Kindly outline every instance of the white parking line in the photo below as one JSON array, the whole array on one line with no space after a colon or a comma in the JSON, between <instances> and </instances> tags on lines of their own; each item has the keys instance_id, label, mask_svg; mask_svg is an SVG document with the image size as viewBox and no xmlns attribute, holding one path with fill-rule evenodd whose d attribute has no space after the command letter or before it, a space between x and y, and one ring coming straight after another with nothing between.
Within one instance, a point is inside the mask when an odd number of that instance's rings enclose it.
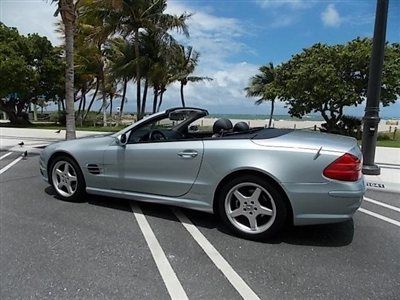
<instances>
[{"instance_id":1,"label":"white parking line","mask_svg":"<svg viewBox=\"0 0 400 300\"><path fill-rule=\"evenodd\" d=\"M206 238L194 224L178 209L174 209L174 213L186 229L200 246L216 266L224 275L238 292L244 299L260 299L250 287L246 283L234 270L224 258Z\"/></svg>"},{"instance_id":2,"label":"white parking line","mask_svg":"<svg viewBox=\"0 0 400 300\"><path fill-rule=\"evenodd\" d=\"M385 203L380 202L370 198L364 197L364 200L368 202L370 202L383 207L390 209L395 211L400 212L400 208L398 207L393 206Z\"/></svg>"},{"instance_id":3,"label":"white parking line","mask_svg":"<svg viewBox=\"0 0 400 300\"><path fill-rule=\"evenodd\" d=\"M9 152L5 154L0 157L0 161L1 160L12 154L12 152Z\"/></svg>"},{"instance_id":4,"label":"white parking line","mask_svg":"<svg viewBox=\"0 0 400 300\"><path fill-rule=\"evenodd\" d=\"M154 259L158 269L169 293L172 299L176 299L183 300L188 298L183 288L170 264L154 233L151 228L145 216L142 211L138 205L131 202L131 207L137 221L146 241Z\"/></svg>"},{"instance_id":5,"label":"white parking line","mask_svg":"<svg viewBox=\"0 0 400 300\"><path fill-rule=\"evenodd\" d=\"M13 161L4 167L0 170L0 174L2 174L13 166L21 160L24 157L20 156Z\"/></svg>"},{"instance_id":6,"label":"white parking line","mask_svg":"<svg viewBox=\"0 0 400 300\"><path fill-rule=\"evenodd\" d=\"M387 222L397 226L400 227L400 222L389 218L371 211L361 208L359 208L358 211L362 212L369 215Z\"/></svg>"}]
</instances>

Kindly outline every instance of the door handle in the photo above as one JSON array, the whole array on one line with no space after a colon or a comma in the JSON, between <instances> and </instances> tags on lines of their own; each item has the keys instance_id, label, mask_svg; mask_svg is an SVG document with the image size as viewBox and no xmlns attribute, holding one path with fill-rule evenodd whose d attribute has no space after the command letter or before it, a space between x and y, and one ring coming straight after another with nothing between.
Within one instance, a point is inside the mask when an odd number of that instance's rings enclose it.
<instances>
[{"instance_id":1,"label":"door handle","mask_svg":"<svg viewBox=\"0 0 400 300\"><path fill-rule=\"evenodd\" d=\"M198 152L194 150L187 150L183 151L176 154L182 158L193 158L197 156L198 154Z\"/></svg>"}]
</instances>

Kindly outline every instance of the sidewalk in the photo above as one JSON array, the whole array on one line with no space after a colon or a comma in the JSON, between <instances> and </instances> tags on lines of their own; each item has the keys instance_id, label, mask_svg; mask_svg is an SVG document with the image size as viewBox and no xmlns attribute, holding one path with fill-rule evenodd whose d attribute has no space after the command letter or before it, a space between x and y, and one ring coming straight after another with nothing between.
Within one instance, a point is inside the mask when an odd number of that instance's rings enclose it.
<instances>
[{"instance_id":1,"label":"sidewalk","mask_svg":"<svg viewBox=\"0 0 400 300\"><path fill-rule=\"evenodd\" d=\"M55 129L40 129L20 128L16 128L0 127L0 150L23 151L32 149L33 150L38 147L46 145L50 143L58 141L65 140L65 130L63 130L58 134ZM77 138L94 135L103 134L107 134L106 132L90 131L76 131ZM24 149L18 145L22 140L24 143Z\"/></svg>"},{"instance_id":2,"label":"sidewalk","mask_svg":"<svg viewBox=\"0 0 400 300\"><path fill-rule=\"evenodd\" d=\"M0 127L0 150L19 151L41 151L37 148L53 142L65 139L65 131L63 130L57 134L55 130L35 129L13 128ZM375 159L376 163L381 167L381 175L375 176L365 175L367 189L392 192L400 193L400 148L377 147ZM77 131L77 138L82 137L100 134L105 134L105 132ZM17 146L22 140L25 144L24 147Z\"/></svg>"},{"instance_id":3,"label":"sidewalk","mask_svg":"<svg viewBox=\"0 0 400 300\"><path fill-rule=\"evenodd\" d=\"M400 193L400 148L377 147L375 157L375 161L381 168L381 174L377 176L365 175L365 179L367 187L367 189Z\"/></svg>"}]
</instances>

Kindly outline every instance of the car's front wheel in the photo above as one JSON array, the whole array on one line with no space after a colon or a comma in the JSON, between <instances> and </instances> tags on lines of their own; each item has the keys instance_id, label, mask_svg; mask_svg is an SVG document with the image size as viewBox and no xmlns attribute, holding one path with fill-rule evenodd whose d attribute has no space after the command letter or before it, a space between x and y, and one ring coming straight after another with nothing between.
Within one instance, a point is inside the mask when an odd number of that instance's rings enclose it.
<instances>
[{"instance_id":1,"label":"car's front wheel","mask_svg":"<svg viewBox=\"0 0 400 300\"><path fill-rule=\"evenodd\" d=\"M270 237L277 233L284 225L287 215L287 209L282 196L277 189L262 177L250 175L241 176L231 181L222 188L218 198L219 209L219 213L222 220L233 232L242 237L250 239L261 239Z\"/></svg>"},{"instance_id":2,"label":"car's front wheel","mask_svg":"<svg viewBox=\"0 0 400 300\"><path fill-rule=\"evenodd\" d=\"M80 201L85 193L85 184L84 180L83 175L77 163L72 159L68 157L57 157L53 162L51 168L51 183L57 194L61 199L69 201Z\"/></svg>"}]
</instances>

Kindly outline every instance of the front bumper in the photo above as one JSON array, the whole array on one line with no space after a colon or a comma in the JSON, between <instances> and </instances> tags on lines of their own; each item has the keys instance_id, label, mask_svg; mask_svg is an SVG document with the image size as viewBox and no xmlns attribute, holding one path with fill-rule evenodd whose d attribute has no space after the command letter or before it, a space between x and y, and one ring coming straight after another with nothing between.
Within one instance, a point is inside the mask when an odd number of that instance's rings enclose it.
<instances>
[{"instance_id":1,"label":"front bumper","mask_svg":"<svg viewBox=\"0 0 400 300\"><path fill-rule=\"evenodd\" d=\"M285 185L293 211L293 219L294 225L306 225L332 223L345 221L351 219L353 215L360 206L362 202L365 191L365 184L363 178L356 182L347 182L331 181L324 183L315 183L311 184L305 183L289 183Z\"/></svg>"},{"instance_id":2,"label":"front bumper","mask_svg":"<svg viewBox=\"0 0 400 300\"><path fill-rule=\"evenodd\" d=\"M41 156L39 162L39 167L41 176L44 181L48 182L48 174L46 164Z\"/></svg>"}]
</instances>

